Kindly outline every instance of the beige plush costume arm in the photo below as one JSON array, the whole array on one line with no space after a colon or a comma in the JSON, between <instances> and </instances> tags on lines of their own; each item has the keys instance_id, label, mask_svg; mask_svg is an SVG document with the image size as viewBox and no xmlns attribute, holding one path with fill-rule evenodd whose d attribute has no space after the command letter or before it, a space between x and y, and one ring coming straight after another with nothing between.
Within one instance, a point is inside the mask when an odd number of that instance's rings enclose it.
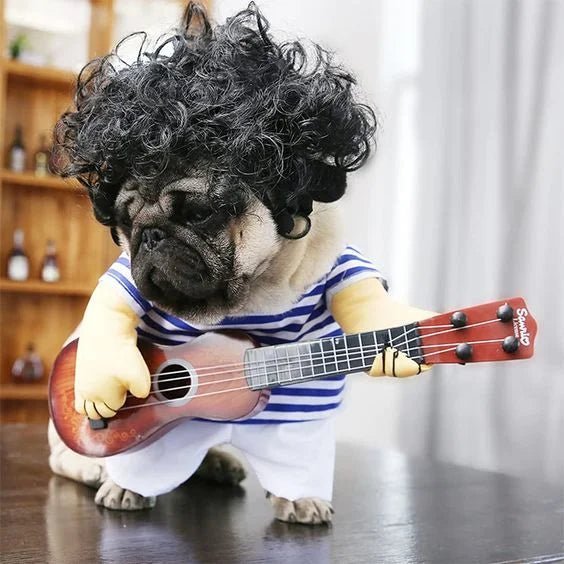
<instances>
[{"instance_id":1,"label":"beige plush costume arm","mask_svg":"<svg viewBox=\"0 0 564 564\"><path fill-rule=\"evenodd\" d=\"M81 326L77 354L75 374L75 410L93 419L104 417L112 417L125 402L127 391L138 397L146 397L150 390L150 376L146 365L136 345L137 341L136 327L140 319L108 281L102 281L96 287L87 306Z\"/></svg>"},{"instance_id":2,"label":"beige plush costume arm","mask_svg":"<svg viewBox=\"0 0 564 564\"><path fill-rule=\"evenodd\" d=\"M394 301L377 279L371 278L354 283L335 294L329 306L333 316L345 333L357 333L374 330L390 328L434 316L433 312L422 310ZM401 352L391 348L386 355L378 354L369 373L373 376L394 375L400 377L414 375L430 367L423 365L419 365ZM396 354L395 363L395 372L393 374L394 354Z\"/></svg>"}]
</instances>

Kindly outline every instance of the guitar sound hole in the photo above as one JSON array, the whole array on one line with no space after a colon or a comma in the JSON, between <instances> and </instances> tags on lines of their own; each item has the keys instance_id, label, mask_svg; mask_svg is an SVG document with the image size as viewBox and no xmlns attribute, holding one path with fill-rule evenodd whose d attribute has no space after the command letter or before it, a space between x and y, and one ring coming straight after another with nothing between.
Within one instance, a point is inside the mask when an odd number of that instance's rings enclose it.
<instances>
[{"instance_id":1,"label":"guitar sound hole","mask_svg":"<svg viewBox=\"0 0 564 564\"><path fill-rule=\"evenodd\" d=\"M192 379L189 371L183 366L179 364L169 364L159 373L157 381L157 386L160 393L164 398L172 400L184 398L190 391L192 384Z\"/></svg>"}]
</instances>

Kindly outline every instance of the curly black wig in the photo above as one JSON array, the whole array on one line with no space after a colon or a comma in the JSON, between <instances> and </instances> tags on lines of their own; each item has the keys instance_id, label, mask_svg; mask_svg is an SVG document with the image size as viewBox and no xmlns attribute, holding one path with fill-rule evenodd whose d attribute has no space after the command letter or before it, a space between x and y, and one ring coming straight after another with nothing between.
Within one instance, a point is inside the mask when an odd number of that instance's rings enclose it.
<instances>
[{"instance_id":1,"label":"curly black wig","mask_svg":"<svg viewBox=\"0 0 564 564\"><path fill-rule=\"evenodd\" d=\"M192 1L187 7L179 30L163 39L149 53L144 38L136 61L126 65L119 57L119 46L112 54L88 63L78 77L74 110L64 114L56 125L53 168L62 176L75 176L87 188L97 220L108 226L115 226L114 203L120 187L128 178L139 183L156 183L165 174L185 174L204 168L212 179L219 178L234 189L250 190L270 208L281 235L292 230L294 215L309 216L313 201L332 202L344 195L347 173L360 167L369 155L376 126L375 114L369 107L355 100L352 90L355 79L334 62L331 54L317 45L309 49L298 41L276 43L268 33L269 24L253 3L222 25L212 27L203 8Z\"/></svg>"}]
</instances>

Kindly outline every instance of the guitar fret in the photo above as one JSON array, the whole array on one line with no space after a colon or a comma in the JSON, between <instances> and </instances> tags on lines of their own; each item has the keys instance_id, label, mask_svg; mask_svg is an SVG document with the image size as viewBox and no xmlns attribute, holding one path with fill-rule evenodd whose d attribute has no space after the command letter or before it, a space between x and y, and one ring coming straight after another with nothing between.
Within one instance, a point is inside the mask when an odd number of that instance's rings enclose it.
<instances>
[{"instance_id":1,"label":"guitar fret","mask_svg":"<svg viewBox=\"0 0 564 564\"><path fill-rule=\"evenodd\" d=\"M264 374L259 374L259 385L268 385L268 369L264 353L262 362L264 372L262 373Z\"/></svg>"},{"instance_id":2,"label":"guitar fret","mask_svg":"<svg viewBox=\"0 0 564 564\"><path fill-rule=\"evenodd\" d=\"M311 376L315 375L314 362L314 360L312 354L312 349L310 345L307 345L308 351L309 351L309 355L311 371Z\"/></svg>"},{"instance_id":3,"label":"guitar fret","mask_svg":"<svg viewBox=\"0 0 564 564\"><path fill-rule=\"evenodd\" d=\"M300 381L307 377L307 364L304 364L304 356L302 353L300 344L291 344L292 355L291 355L293 359L292 363L293 365L291 373L291 379L296 381Z\"/></svg>"},{"instance_id":4,"label":"guitar fret","mask_svg":"<svg viewBox=\"0 0 564 564\"><path fill-rule=\"evenodd\" d=\"M287 370L286 371L288 375L284 382L293 380L292 379L292 371L289 354L289 346L284 346L285 352L285 358L287 366ZM283 382L278 382L281 383Z\"/></svg>"},{"instance_id":5,"label":"guitar fret","mask_svg":"<svg viewBox=\"0 0 564 564\"><path fill-rule=\"evenodd\" d=\"M375 332L367 332L363 333L359 336L361 345L363 351L367 351L365 355L363 352L363 369L367 370L371 368L374 362L377 352L377 347L376 336Z\"/></svg>"},{"instance_id":6,"label":"guitar fret","mask_svg":"<svg viewBox=\"0 0 564 564\"><path fill-rule=\"evenodd\" d=\"M360 334L356 337L358 337L359 348L361 357L360 359L362 367L366 366L365 365L364 349L362 345Z\"/></svg>"},{"instance_id":7,"label":"guitar fret","mask_svg":"<svg viewBox=\"0 0 564 564\"><path fill-rule=\"evenodd\" d=\"M333 354L335 362L335 366L337 369L338 371L339 367L338 362L337 353L335 345L335 340L331 338L331 342L333 350Z\"/></svg>"},{"instance_id":8,"label":"guitar fret","mask_svg":"<svg viewBox=\"0 0 564 564\"><path fill-rule=\"evenodd\" d=\"M346 336L344 337L343 338L344 349L345 355L345 361L347 362L348 366L347 372L350 372L351 370L350 358L349 353L347 340Z\"/></svg>"},{"instance_id":9,"label":"guitar fret","mask_svg":"<svg viewBox=\"0 0 564 564\"><path fill-rule=\"evenodd\" d=\"M320 348L323 365L323 370L325 374L326 372L327 374L328 370L326 363L325 356L322 349L321 343L319 343L319 348Z\"/></svg>"},{"instance_id":10,"label":"guitar fret","mask_svg":"<svg viewBox=\"0 0 564 564\"><path fill-rule=\"evenodd\" d=\"M324 365L326 372L332 373L336 372L336 367L334 355L332 359L329 355L330 355L333 350L332 339L328 338L320 341L320 346L324 360Z\"/></svg>"},{"instance_id":11,"label":"guitar fret","mask_svg":"<svg viewBox=\"0 0 564 564\"><path fill-rule=\"evenodd\" d=\"M288 360L288 350L286 345L281 345L278 347L274 347L274 358L276 373L276 384L280 384L286 381L286 375L289 369Z\"/></svg>"},{"instance_id":12,"label":"guitar fret","mask_svg":"<svg viewBox=\"0 0 564 564\"><path fill-rule=\"evenodd\" d=\"M292 381L300 379L301 369L301 358L299 353L299 349L296 351L296 345L292 344L287 346L286 352L286 356L288 365L288 377L287 381Z\"/></svg>"},{"instance_id":13,"label":"guitar fret","mask_svg":"<svg viewBox=\"0 0 564 564\"><path fill-rule=\"evenodd\" d=\"M360 334L350 334L345 337L348 353L348 361L350 370L353 371L364 370L364 354L360 336Z\"/></svg>"},{"instance_id":14,"label":"guitar fret","mask_svg":"<svg viewBox=\"0 0 564 564\"><path fill-rule=\"evenodd\" d=\"M304 378L302 362L302 354L301 356L299 349L299 345L298 347L298 366L300 375L299 377L302 381Z\"/></svg>"},{"instance_id":15,"label":"guitar fret","mask_svg":"<svg viewBox=\"0 0 564 564\"><path fill-rule=\"evenodd\" d=\"M411 352L407 334L407 326L404 326L403 328L404 342L405 340L406 349L406 353L409 358L411 356Z\"/></svg>"}]
</instances>

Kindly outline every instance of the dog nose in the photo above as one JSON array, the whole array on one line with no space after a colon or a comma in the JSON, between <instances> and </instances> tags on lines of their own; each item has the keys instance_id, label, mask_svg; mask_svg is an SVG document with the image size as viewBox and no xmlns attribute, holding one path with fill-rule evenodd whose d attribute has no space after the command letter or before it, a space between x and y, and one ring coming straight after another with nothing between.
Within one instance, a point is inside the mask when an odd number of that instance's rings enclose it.
<instances>
[{"instance_id":1,"label":"dog nose","mask_svg":"<svg viewBox=\"0 0 564 564\"><path fill-rule=\"evenodd\" d=\"M155 228L146 228L142 234L142 243L147 251L151 251L155 249L159 244L162 240L166 238L166 234L161 229Z\"/></svg>"}]
</instances>

